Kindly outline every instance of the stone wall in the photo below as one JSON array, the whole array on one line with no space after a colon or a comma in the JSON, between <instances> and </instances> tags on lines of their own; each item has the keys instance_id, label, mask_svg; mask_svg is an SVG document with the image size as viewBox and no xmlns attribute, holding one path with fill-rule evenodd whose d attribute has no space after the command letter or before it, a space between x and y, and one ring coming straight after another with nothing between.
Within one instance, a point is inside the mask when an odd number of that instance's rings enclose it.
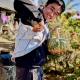
<instances>
[{"instance_id":1,"label":"stone wall","mask_svg":"<svg viewBox=\"0 0 80 80\"><path fill-rule=\"evenodd\" d=\"M15 79L16 73L15 74L16 69L15 71L15 66L0 66L0 80L17 80Z\"/></svg>"}]
</instances>

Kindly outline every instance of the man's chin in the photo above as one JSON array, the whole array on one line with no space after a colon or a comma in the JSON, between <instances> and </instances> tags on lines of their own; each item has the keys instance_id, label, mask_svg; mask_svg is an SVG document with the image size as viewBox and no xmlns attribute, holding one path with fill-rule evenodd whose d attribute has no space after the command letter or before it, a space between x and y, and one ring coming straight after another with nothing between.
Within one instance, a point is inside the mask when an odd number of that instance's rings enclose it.
<instances>
[{"instance_id":1,"label":"man's chin","mask_svg":"<svg viewBox=\"0 0 80 80\"><path fill-rule=\"evenodd\" d=\"M47 19L48 22L52 22L54 20L52 19Z\"/></svg>"},{"instance_id":2,"label":"man's chin","mask_svg":"<svg viewBox=\"0 0 80 80\"><path fill-rule=\"evenodd\" d=\"M46 18L47 23L48 22L51 22L55 19L51 18Z\"/></svg>"}]
</instances>

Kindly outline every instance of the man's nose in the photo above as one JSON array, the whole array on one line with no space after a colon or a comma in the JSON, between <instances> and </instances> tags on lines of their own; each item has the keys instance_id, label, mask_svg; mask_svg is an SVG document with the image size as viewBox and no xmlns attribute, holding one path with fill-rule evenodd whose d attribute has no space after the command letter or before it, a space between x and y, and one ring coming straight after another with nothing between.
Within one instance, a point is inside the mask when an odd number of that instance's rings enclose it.
<instances>
[{"instance_id":1,"label":"man's nose","mask_svg":"<svg viewBox=\"0 0 80 80\"><path fill-rule=\"evenodd\" d=\"M52 13L51 12L50 17L53 18L54 14Z\"/></svg>"}]
</instances>

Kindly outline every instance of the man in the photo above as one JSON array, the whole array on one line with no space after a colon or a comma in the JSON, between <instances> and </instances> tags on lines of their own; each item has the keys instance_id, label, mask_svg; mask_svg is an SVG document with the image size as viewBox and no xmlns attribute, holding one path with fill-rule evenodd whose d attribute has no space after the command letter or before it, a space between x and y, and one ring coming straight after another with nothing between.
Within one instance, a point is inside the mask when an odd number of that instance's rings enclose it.
<instances>
[{"instance_id":1,"label":"man","mask_svg":"<svg viewBox=\"0 0 80 80\"><path fill-rule=\"evenodd\" d=\"M17 79L15 80L43 80L43 71L41 66L46 62L46 57L48 52L46 44L46 42L48 38L49 32L48 28L47 23L48 22L53 20L58 16L64 11L65 5L63 0L48 0L46 4L41 12L43 16L44 24L42 24L44 25L40 24L40 22L32 27L32 26L26 23L25 25L24 22L22 20L19 22L19 26L18 33L16 37L15 46L15 48L13 56L15 58L16 66L16 75ZM22 18L20 15L20 19Z\"/></svg>"}]
</instances>

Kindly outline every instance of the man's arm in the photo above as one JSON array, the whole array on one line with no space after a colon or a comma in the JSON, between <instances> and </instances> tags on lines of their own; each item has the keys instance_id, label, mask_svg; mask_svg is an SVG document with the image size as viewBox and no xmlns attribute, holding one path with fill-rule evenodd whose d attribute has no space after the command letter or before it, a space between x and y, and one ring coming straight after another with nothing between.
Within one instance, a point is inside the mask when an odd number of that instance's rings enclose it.
<instances>
[{"instance_id":1,"label":"man's arm","mask_svg":"<svg viewBox=\"0 0 80 80\"><path fill-rule=\"evenodd\" d=\"M42 16L39 10L38 11L38 7L33 4L31 0L15 0L14 3L14 7L17 12L19 15L23 24L28 24L32 26L36 23L34 22L41 22L42 18Z\"/></svg>"}]
</instances>

